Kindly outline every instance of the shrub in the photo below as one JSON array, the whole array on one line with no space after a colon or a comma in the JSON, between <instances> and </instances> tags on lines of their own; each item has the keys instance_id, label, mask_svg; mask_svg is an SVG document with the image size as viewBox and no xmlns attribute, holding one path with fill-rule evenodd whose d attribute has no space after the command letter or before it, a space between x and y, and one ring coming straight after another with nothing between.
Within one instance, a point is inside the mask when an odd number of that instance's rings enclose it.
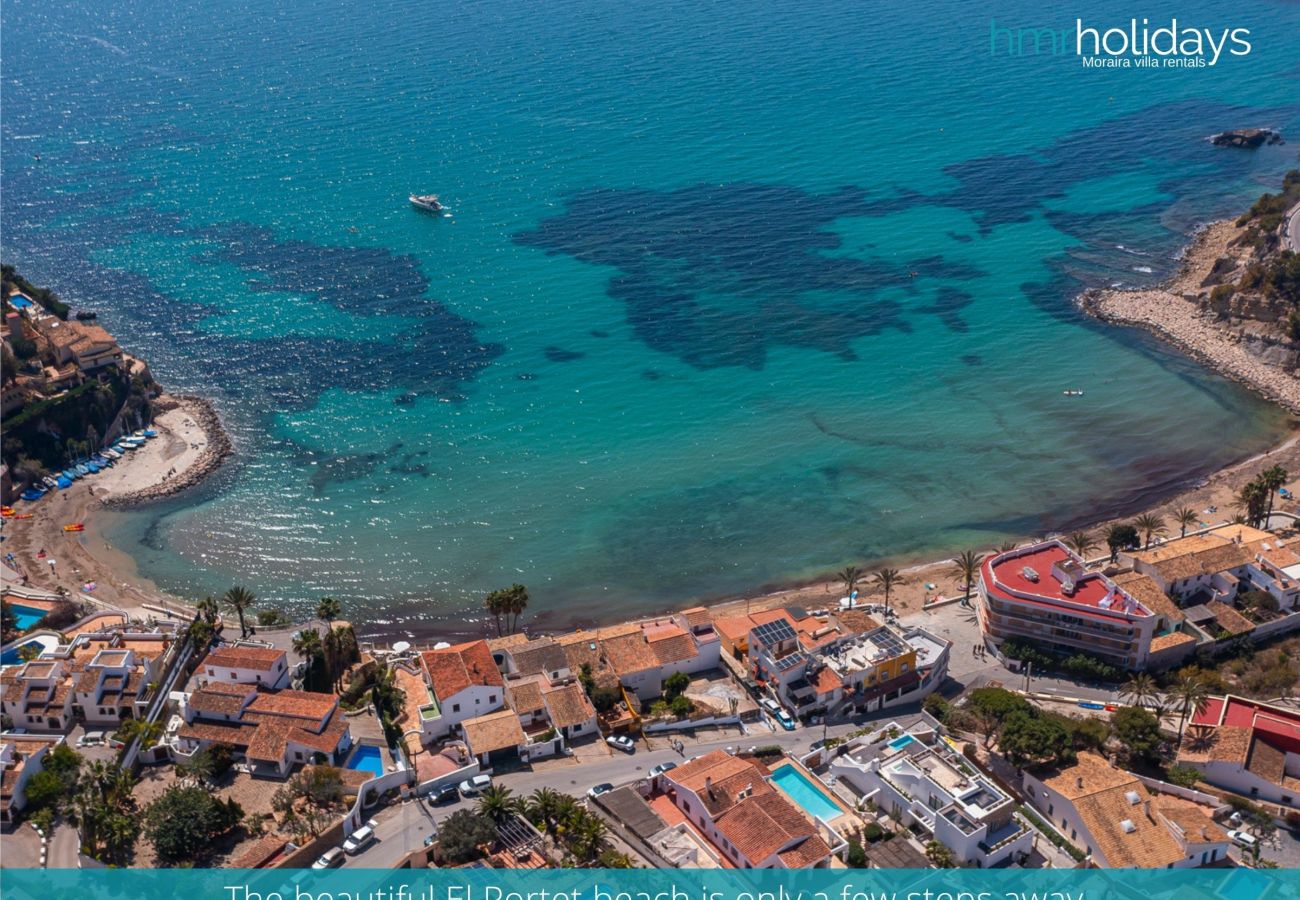
<instances>
[{"instance_id":1,"label":"shrub","mask_svg":"<svg viewBox=\"0 0 1300 900\"><path fill-rule=\"evenodd\" d=\"M689 716L694 710L694 703L687 697L683 695L679 695L674 697L670 704L670 708L674 715L681 717Z\"/></svg>"},{"instance_id":2,"label":"shrub","mask_svg":"<svg viewBox=\"0 0 1300 900\"><path fill-rule=\"evenodd\" d=\"M862 869L868 868L869 864L869 859L867 854L861 843L855 838L850 838L848 842L848 848L845 855L845 863L849 868Z\"/></svg>"},{"instance_id":3,"label":"shrub","mask_svg":"<svg viewBox=\"0 0 1300 900\"><path fill-rule=\"evenodd\" d=\"M663 688L665 697L668 701L672 701L684 693L689 686L690 680L689 676L682 672L677 672L669 676L664 682Z\"/></svg>"},{"instance_id":4,"label":"shrub","mask_svg":"<svg viewBox=\"0 0 1300 900\"><path fill-rule=\"evenodd\" d=\"M928 694L923 702L923 710L941 722L946 720L951 710L951 704L943 697L937 693Z\"/></svg>"},{"instance_id":5,"label":"shrub","mask_svg":"<svg viewBox=\"0 0 1300 900\"><path fill-rule=\"evenodd\" d=\"M1210 294L1210 300L1215 303L1222 303L1227 301L1232 297L1235 292L1235 288L1233 284L1227 283L1217 285L1213 288Z\"/></svg>"},{"instance_id":6,"label":"shrub","mask_svg":"<svg viewBox=\"0 0 1300 900\"><path fill-rule=\"evenodd\" d=\"M244 816L243 809L232 799L226 803L214 797L205 789L192 785L174 785L147 806L143 813L144 832L161 861L190 863L204 859L211 853L214 840L229 832L240 823Z\"/></svg>"},{"instance_id":7,"label":"shrub","mask_svg":"<svg viewBox=\"0 0 1300 900\"><path fill-rule=\"evenodd\" d=\"M472 861L482 855L481 847L489 845L496 839L496 831L491 821L480 813L467 809L462 809L455 812L444 821L439 832L439 849L444 861L457 865Z\"/></svg>"},{"instance_id":8,"label":"shrub","mask_svg":"<svg viewBox=\"0 0 1300 900\"><path fill-rule=\"evenodd\" d=\"M1170 765L1165 772L1165 780L1170 783L1181 787L1190 788L1194 787L1200 779L1199 771L1189 766L1177 765Z\"/></svg>"}]
</instances>

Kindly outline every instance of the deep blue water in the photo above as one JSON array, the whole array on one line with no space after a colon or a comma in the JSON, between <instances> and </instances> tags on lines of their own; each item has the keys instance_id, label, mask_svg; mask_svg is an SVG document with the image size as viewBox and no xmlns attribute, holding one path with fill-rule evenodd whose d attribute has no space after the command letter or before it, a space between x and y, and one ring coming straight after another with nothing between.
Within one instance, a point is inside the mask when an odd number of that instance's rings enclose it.
<instances>
[{"instance_id":1,"label":"deep blue water","mask_svg":"<svg viewBox=\"0 0 1300 900\"><path fill-rule=\"evenodd\" d=\"M161 586L192 596L244 582L270 602L299 609L326 592L395 630L473 625L482 592L519 579L546 620L607 619L816 574L847 563L989 545L1123 509L1266 445L1285 425L1276 411L1139 336L1081 321L1070 300L1085 285L1152 283L1167 274L1195 224L1238 211L1296 162L1294 144L1243 152L1211 147L1203 138L1222 128L1268 124L1300 138L1300 5L1277 1L1230 8L1204 0L1142 8L1143 17L1252 30L1253 53L1200 70L1086 71L1072 55L991 55L989 26L1072 28L1075 16L1124 24L1135 11L1124 3L770 3L229 3L134 1L110 6L4 0L1 236L5 260L91 309L171 388L213 395L238 442L239 460L196 497L116 519L111 534ZM408 208L409 192L439 192L453 214L441 219Z\"/></svg>"}]
</instances>

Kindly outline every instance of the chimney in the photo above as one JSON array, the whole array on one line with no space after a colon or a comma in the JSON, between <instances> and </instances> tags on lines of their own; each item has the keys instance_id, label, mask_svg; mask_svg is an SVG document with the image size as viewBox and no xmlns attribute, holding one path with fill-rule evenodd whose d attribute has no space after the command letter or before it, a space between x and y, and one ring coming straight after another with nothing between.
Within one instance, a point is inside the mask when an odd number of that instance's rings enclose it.
<instances>
[{"instance_id":1,"label":"chimney","mask_svg":"<svg viewBox=\"0 0 1300 900\"><path fill-rule=\"evenodd\" d=\"M704 790L711 800L714 798L713 785L712 780L710 776L706 776L704 783Z\"/></svg>"},{"instance_id":2,"label":"chimney","mask_svg":"<svg viewBox=\"0 0 1300 900\"><path fill-rule=\"evenodd\" d=\"M1144 811L1148 819L1154 822L1154 818L1152 815L1151 804L1151 800L1147 799L1144 803Z\"/></svg>"},{"instance_id":3,"label":"chimney","mask_svg":"<svg viewBox=\"0 0 1300 900\"><path fill-rule=\"evenodd\" d=\"M1084 780L1082 776L1078 776L1076 780L1077 788L1082 789L1084 786Z\"/></svg>"}]
</instances>

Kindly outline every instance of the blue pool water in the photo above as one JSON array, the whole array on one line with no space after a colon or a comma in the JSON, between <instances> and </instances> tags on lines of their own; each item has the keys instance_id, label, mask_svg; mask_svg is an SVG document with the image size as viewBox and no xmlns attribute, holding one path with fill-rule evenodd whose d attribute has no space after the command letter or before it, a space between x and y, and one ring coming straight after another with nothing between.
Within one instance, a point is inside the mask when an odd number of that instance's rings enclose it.
<instances>
[{"instance_id":1,"label":"blue pool water","mask_svg":"<svg viewBox=\"0 0 1300 900\"><path fill-rule=\"evenodd\" d=\"M5 649L0 655L0 666L18 665L22 662L20 651L24 646L34 646L45 652L57 646L57 639L52 636L43 635Z\"/></svg>"},{"instance_id":2,"label":"blue pool water","mask_svg":"<svg viewBox=\"0 0 1300 900\"><path fill-rule=\"evenodd\" d=\"M828 799L824 792L816 786L801 772L790 764L784 764L773 771L770 780L797 804L813 816L829 821L841 815L843 811Z\"/></svg>"},{"instance_id":3,"label":"blue pool water","mask_svg":"<svg viewBox=\"0 0 1300 900\"><path fill-rule=\"evenodd\" d=\"M44 610L24 606L17 604L9 604L17 622L17 627L20 631L25 630L31 627L41 620L45 615Z\"/></svg>"},{"instance_id":4,"label":"blue pool water","mask_svg":"<svg viewBox=\"0 0 1300 900\"><path fill-rule=\"evenodd\" d=\"M916 739L910 735L904 735L891 741L890 741L888 745L891 749L897 749L906 746Z\"/></svg>"},{"instance_id":5,"label":"blue pool water","mask_svg":"<svg viewBox=\"0 0 1300 900\"><path fill-rule=\"evenodd\" d=\"M591 0L346 4L278 3L273 17L210 16L202 0L4 0L1 145L6 261L75 304L84 304L170 388L213 396L241 456L199 494L116 516L103 535L163 587L194 597L246 583L264 603L301 618L329 594L374 632L483 633L482 595L517 580L530 588L529 622L553 627L633 616L873 561L945 556L1116 514L1267 445L1286 430L1285 416L1137 334L1083 320L1070 300L1088 285L1149 285L1177 266L1175 256L1198 221L1239 212L1295 165L1295 144L1240 151L1210 146L1210 132L1261 123L1300 134L1300 3L1239 3L1230 20L1260 36L1252 53L1202 70L1083 71L1074 55L1013 55L990 44L990 9L964 0L878 4L833 1L616 4ZM1073 29L1075 20L1127 24L1132 0L1001 0L998 27ZM1183 0L1177 18L1195 26L1227 25L1221 0ZM438 192L451 218L411 210L409 193ZM358 41L389 52L356 54Z\"/></svg>"},{"instance_id":6,"label":"blue pool water","mask_svg":"<svg viewBox=\"0 0 1300 900\"><path fill-rule=\"evenodd\" d=\"M363 745L357 748L350 758L347 764L347 769L367 771L376 777L384 775L384 766L382 752L378 747Z\"/></svg>"}]
</instances>

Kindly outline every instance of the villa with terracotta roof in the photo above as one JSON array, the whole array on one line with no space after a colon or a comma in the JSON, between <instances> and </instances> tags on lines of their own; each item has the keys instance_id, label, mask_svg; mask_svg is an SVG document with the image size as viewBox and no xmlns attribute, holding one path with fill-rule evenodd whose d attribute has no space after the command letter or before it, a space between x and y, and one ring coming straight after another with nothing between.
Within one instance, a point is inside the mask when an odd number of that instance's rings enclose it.
<instances>
[{"instance_id":1,"label":"villa with terracotta roof","mask_svg":"<svg viewBox=\"0 0 1300 900\"><path fill-rule=\"evenodd\" d=\"M467 720L501 709L505 703L504 679L486 642L478 640L420 653L420 660L428 691L427 701L420 706L420 722L423 742L428 743L451 734Z\"/></svg>"},{"instance_id":2,"label":"villa with terracotta roof","mask_svg":"<svg viewBox=\"0 0 1300 900\"><path fill-rule=\"evenodd\" d=\"M123 352L111 334L101 326L74 321L61 321L47 316L38 327L38 331L47 342L56 365L75 364L82 373L89 374L110 365L122 366L124 358Z\"/></svg>"},{"instance_id":3,"label":"villa with terracotta roof","mask_svg":"<svg viewBox=\"0 0 1300 900\"><path fill-rule=\"evenodd\" d=\"M1158 546L1124 555L1136 572L1150 576L1162 590L1176 598L1183 605L1222 602L1230 606L1239 594L1249 590L1261 590L1273 596L1284 613L1300 606L1300 555L1287 541L1268 532L1242 525L1226 525L1200 533L1170 540Z\"/></svg>"},{"instance_id":4,"label":"villa with terracotta roof","mask_svg":"<svg viewBox=\"0 0 1300 900\"><path fill-rule=\"evenodd\" d=\"M347 720L338 710L338 698L332 695L291 690L270 691L257 686L212 682L188 694L182 706L183 723L176 735L176 755L186 759L201 750L221 743L239 751L255 769L283 777L297 764L308 763L320 755L331 764L341 764L353 742Z\"/></svg>"},{"instance_id":5,"label":"villa with terracotta roof","mask_svg":"<svg viewBox=\"0 0 1300 900\"><path fill-rule=\"evenodd\" d=\"M1076 763L1037 774L1023 773L1024 789L1034 807L1065 837L1091 857L1090 863L1097 868L1193 868L1221 863L1228 857L1229 840L1225 831L1213 819L1214 807L1175 795L1171 785L1168 792L1153 789L1132 774L1113 766L1096 753L1080 752Z\"/></svg>"},{"instance_id":6,"label":"villa with terracotta roof","mask_svg":"<svg viewBox=\"0 0 1300 900\"><path fill-rule=\"evenodd\" d=\"M783 615L752 627L746 641L748 666L756 681L767 687L774 697L796 716L831 711L842 705L871 711L918 701L937 688L946 678L951 643L918 627L902 629L864 617L851 623L866 630L856 630L836 614L800 615L788 610Z\"/></svg>"},{"instance_id":7,"label":"villa with terracotta roof","mask_svg":"<svg viewBox=\"0 0 1300 900\"><path fill-rule=\"evenodd\" d=\"M833 854L846 845L827 823L818 824L767 780L768 772L757 762L717 750L684 763L660 776L663 789L683 818L716 848L720 856L737 868L829 868Z\"/></svg>"},{"instance_id":8,"label":"villa with terracotta roof","mask_svg":"<svg viewBox=\"0 0 1300 900\"><path fill-rule=\"evenodd\" d=\"M1198 769L1207 783L1249 799L1269 802L1300 810L1300 712L1254 700L1229 695L1210 699L1204 708L1192 717L1185 730L1178 754L1178 763Z\"/></svg>"},{"instance_id":9,"label":"villa with terracotta roof","mask_svg":"<svg viewBox=\"0 0 1300 900\"><path fill-rule=\"evenodd\" d=\"M29 780L42 770L44 759L48 752L63 741L63 737L5 733L0 735L0 822L7 825L14 822L16 816L26 805L25 788Z\"/></svg>"},{"instance_id":10,"label":"villa with terracotta roof","mask_svg":"<svg viewBox=\"0 0 1300 900\"><path fill-rule=\"evenodd\" d=\"M119 648L99 649L74 681L74 705L88 725L115 726L125 719L134 717L138 708L143 714L142 703L150 676L150 668L137 659L134 650Z\"/></svg>"},{"instance_id":11,"label":"villa with terracotta roof","mask_svg":"<svg viewBox=\"0 0 1300 900\"><path fill-rule=\"evenodd\" d=\"M202 661L197 673L197 679L202 684L221 682L229 684L258 685L270 689L280 689L288 686L291 674L286 650L243 643L213 648Z\"/></svg>"},{"instance_id":12,"label":"villa with terracotta roof","mask_svg":"<svg viewBox=\"0 0 1300 900\"><path fill-rule=\"evenodd\" d=\"M976 607L982 635L997 646L1010 639L1028 640L1066 655L1084 651L1122 669L1139 670L1147 667L1153 638L1162 630L1175 631L1177 626L1103 574L1087 570L1083 560L1059 541L1052 540L990 555L981 565Z\"/></svg>"},{"instance_id":13,"label":"villa with terracotta roof","mask_svg":"<svg viewBox=\"0 0 1300 900\"><path fill-rule=\"evenodd\" d=\"M510 759L519 759L524 748L528 746L530 740L522 728L518 717L512 710L503 709L485 715L465 720L461 725L465 743L471 755L477 758L482 768L489 768L495 763Z\"/></svg>"}]
</instances>

